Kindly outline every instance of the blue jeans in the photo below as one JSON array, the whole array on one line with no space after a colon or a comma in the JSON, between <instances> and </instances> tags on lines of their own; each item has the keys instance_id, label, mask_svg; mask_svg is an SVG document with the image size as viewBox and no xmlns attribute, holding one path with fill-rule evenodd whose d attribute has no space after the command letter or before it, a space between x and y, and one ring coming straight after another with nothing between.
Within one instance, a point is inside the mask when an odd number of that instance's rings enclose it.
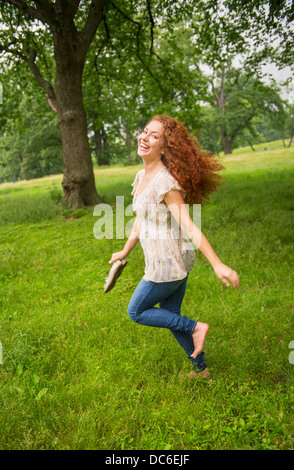
<instances>
[{"instance_id":1,"label":"blue jeans","mask_svg":"<svg viewBox=\"0 0 294 470\"><path fill-rule=\"evenodd\" d=\"M133 321L139 324L169 329L179 344L185 351L195 368L202 371L207 367L204 361L204 352L198 355L195 359L190 357L194 350L194 345L192 335L198 322L181 315L181 305L184 297L188 275L183 279L175 281L157 283L152 281L146 281L142 279L136 288L130 301L128 308L128 314ZM154 306L159 303L159 307Z\"/></svg>"}]
</instances>

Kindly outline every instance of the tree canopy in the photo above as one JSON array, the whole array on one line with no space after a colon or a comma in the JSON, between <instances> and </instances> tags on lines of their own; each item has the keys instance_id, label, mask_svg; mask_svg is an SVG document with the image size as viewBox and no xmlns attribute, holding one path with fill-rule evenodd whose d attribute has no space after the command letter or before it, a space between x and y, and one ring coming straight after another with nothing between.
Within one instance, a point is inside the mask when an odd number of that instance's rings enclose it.
<instances>
[{"instance_id":1,"label":"tree canopy","mask_svg":"<svg viewBox=\"0 0 294 470\"><path fill-rule=\"evenodd\" d=\"M5 143L0 162L7 169L0 174L4 178L10 164L19 165L16 177L33 177L37 173L63 170L64 203L70 207L96 204L99 200L93 176L93 163L106 164L113 163L122 158L128 163L137 162L134 140L137 131L152 114L166 113L186 122L187 127L198 136L201 143L213 151L232 151L236 137L240 138L245 129L253 136L256 117L287 109L279 98L277 85L267 86L262 82L261 63L272 61L280 67L287 65L293 67L293 28L293 2L286 1L240 0L197 1L193 0L94 0L90 1L68 0L3 0L0 5L1 20L0 49L2 54L0 78L4 92L0 120ZM40 137L34 158L29 142L33 142L34 128ZM27 156L18 154L17 140L26 142ZM19 138L9 141L9 136L14 134ZM25 106L29 106L31 112L26 113ZM34 113L42 118L35 120Z\"/></svg>"}]
</instances>

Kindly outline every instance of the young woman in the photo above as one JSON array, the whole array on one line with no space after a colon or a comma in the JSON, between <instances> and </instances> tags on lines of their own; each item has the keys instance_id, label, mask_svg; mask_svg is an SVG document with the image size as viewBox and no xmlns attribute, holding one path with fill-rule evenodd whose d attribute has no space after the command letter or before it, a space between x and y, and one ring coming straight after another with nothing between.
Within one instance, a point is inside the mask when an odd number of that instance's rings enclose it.
<instances>
[{"instance_id":1,"label":"young woman","mask_svg":"<svg viewBox=\"0 0 294 470\"><path fill-rule=\"evenodd\" d=\"M160 115L153 117L138 138L138 155L143 159L144 169L138 172L133 183L133 208L137 216L129 238L122 251L113 254L109 263L125 259L140 239L145 258L145 274L135 290L128 306L128 314L133 321L145 325L169 329L179 344L185 351L193 366L192 376L196 376L195 370L205 376L209 374L204 358L203 345L209 328L208 324L193 320L181 315L181 306L185 291L188 275L195 263L195 254L193 245L197 247L211 264L217 277L228 286L238 287L239 283L238 274L220 261L206 238L192 220L187 205L202 204L212 191L217 190L220 176L215 173L223 168L214 157L201 151L182 123L168 116Z\"/></svg>"}]
</instances>

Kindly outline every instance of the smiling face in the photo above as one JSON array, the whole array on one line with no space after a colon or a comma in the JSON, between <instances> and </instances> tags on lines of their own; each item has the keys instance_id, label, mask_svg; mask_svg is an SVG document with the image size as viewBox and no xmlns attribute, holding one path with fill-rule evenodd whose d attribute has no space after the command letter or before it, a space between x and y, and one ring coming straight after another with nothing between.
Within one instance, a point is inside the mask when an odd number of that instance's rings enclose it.
<instances>
[{"instance_id":1,"label":"smiling face","mask_svg":"<svg viewBox=\"0 0 294 470\"><path fill-rule=\"evenodd\" d=\"M158 121L150 121L143 130L139 137L138 142L138 155L144 159L152 160L161 159L161 155L163 150L164 138L164 128L162 124Z\"/></svg>"}]
</instances>

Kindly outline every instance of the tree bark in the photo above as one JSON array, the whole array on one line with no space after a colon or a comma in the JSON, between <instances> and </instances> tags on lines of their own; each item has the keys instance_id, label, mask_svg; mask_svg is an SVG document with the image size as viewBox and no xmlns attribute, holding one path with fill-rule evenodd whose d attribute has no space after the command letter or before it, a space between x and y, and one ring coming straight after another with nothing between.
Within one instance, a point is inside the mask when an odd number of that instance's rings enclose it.
<instances>
[{"instance_id":1,"label":"tree bark","mask_svg":"<svg viewBox=\"0 0 294 470\"><path fill-rule=\"evenodd\" d=\"M61 133L64 165L64 175L62 183L64 194L63 203L66 207L75 208L94 205L102 201L97 192L96 188L90 147L87 132L87 119L83 103L82 78L86 54L91 41L91 37L85 38L86 31L83 35L79 34L71 21L69 24L64 24L63 32L53 27L54 49L56 66L55 87L58 121ZM85 28L90 26L88 22ZM92 36L95 31L91 31Z\"/></svg>"},{"instance_id":2,"label":"tree bark","mask_svg":"<svg viewBox=\"0 0 294 470\"><path fill-rule=\"evenodd\" d=\"M221 132L221 141L223 148L223 149L225 155L233 153L232 152L233 139L229 139L227 135L226 130L222 129Z\"/></svg>"},{"instance_id":3,"label":"tree bark","mask_svg":"<svg viewBox=\"0 0 294 470\"><path fill-rule=\"evenodd\" d=\"M87 133L87 121L83 103L82 86L82 76L83 64L78 63L78 60L71 54L67 54L67 44L58 47L58 57L56 56L56 74L55 89L57 105L58 122L60 127L63 151L64 169L64 175L62 183L64 194L63 204L67 207L74 208L85 206L91 206L101 202L96 189L90 148Z\"/></svg>"},{"instance_id":4,"label":"tree bark","mask_svg":"<svg viewBox=\"0 0 294 470\"><path fill-rule=\"evenodd\" d=\"M104 128L100 129L95 129L94 132L94 137L96 154L97 162L99 166L106 165L110 165L109 157L109 153L107 150L108 145L107 142L107 135L104 129Z\"/></svg>"}]
</instances>

